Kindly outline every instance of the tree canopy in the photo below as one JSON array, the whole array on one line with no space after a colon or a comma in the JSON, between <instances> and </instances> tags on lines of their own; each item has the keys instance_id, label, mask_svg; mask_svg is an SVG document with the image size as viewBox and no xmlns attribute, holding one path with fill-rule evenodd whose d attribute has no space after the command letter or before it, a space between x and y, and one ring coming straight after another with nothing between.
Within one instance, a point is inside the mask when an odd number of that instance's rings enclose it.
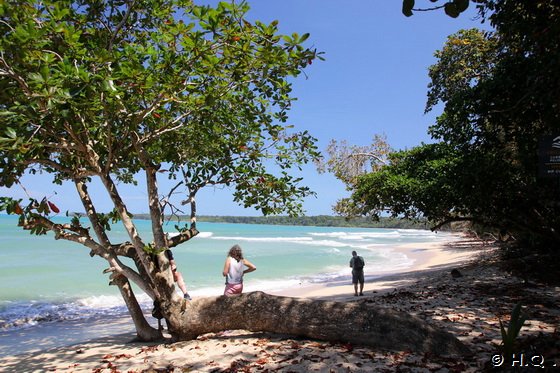
<instances>
[{"instance_id":1,"label":"tree canopy","mask_svg":"<svg viewBox=\"0 0 560 373\"><path fill-rule=\"evenodd\" d=\"M309 35L276 36L276 24L249 23L242 18L249 6L221 3L216 9L191 5L189 1L158 1L124 2L74 1L49 2L17 1L18 5L4 2L2 11L2 115L5 124L2 140L2 185L11 186L25 171L36 172L38 168L54 174L56 182L111 173L120 182L132 183L134 174L143 168L146 158L156 168L164 162L169 177L182 179L192 195L204 185L218 184L235 185L235 200L248 206L255 205L266 214L286 210L295 214L301 211L295 200L309 194L308 189L297 186L298 181L283 172L275 176L266 172L262 159L272 157L281 171L311 158L314 151L314 139L306 133L288 134L286 130L287 113L294 99L290 97L291 85L287 77L295 76L316 57L316 53L301 46Z\"/></svg>"},{"instance_id":2,"label":"tree canopy","mask_svg":"<svg viewBox=\"0 0 560 373\"><path fill-rule=\"evenodd\" d=\"M320 173L329 172L333 173L336 177L344 183L348 191L353 190L360 176L369 172L377 172L383 165L387 164L387 157L391 150L384 135L374 135L370 145L364 146L349 145L346 141L331 140L327 147L325 156L323 156L316 161L317 168ZM333 209L337 214L344 215L354 215L351 201L347 198L339 199Z\"/></svg>"},{"instance_id":3,"label":"tree canopy","mask_svg":"<svg viewBox=\"0 0 560 373\"><path fill-rule=\"evenodd\" d=\"M520 2L502 1L485 1L483 7L496 32L465 30L450 36L442 50L436 52L437 63L430 68L430 82L426 111L432 110L439 104L443 104L443 111L429 131L436 142L389 154L389 165L361 177L353 190L352 201L356 213L377 215L382 211L390 211L393 215L410 217L423 216L438 224L460 220L468 220L509 233L530 246L545 249L555 246L560 239L559 231L558 178L539 177L538 142L548 136L560 134L558 101L560 85L559 55L560 25L560 5L546 1Z\"/></svg>"},{"instance_id":4,"label":"tree canopy","mask_svg":"<svg viewBox=\"0 0 560 373\"><path fill-rule=\"evenodd\" d=\"M219 3L215 8L195 5L187 0L100 1L96 0L16 0L0 2L0 186L17 187L23 174L50 173L56 183L69 182L75 185L89 223L76 216L66 225L53 221L52 216L65 209L47 198L25 201L4 197L0 199L0 210L20 215L19 224L37 235L53 230L56 238L77 242L89 248L90 254L107 260L113 284L118 285L143 339L161 336L147 325L129 284L133 283L159 303L174 335L181 335L180 309L185 305L173 291L173 277L164 251L196 236L196 193L204 187L221 185L233 188L233 200L245 206L253 206L266 214L285 212L292 215L302 213L301 200L312 193L290 170L318 157L314 138L306 132L295 132L287 122L287 114L295 98L291 94L291 81L319 56L316 50L304 47L308 34L279 35L276 21L268 24L246 20L247 2ZM152 229L152 237L140 237L120 190L121 183L134 184L139 173L145 176ZM162 227L164 215L177 213L182 207L170 197L179 192L183 194L183 204L190 206L191 225L177 226L181 234L172 238L166 236ZM108 214L98 212L88 187L93 180L100 180L115 208ZM112 243L107 234L110 220L122 222L131 241ZM170 191L160 191L158 181L162 176L175 181ZM122 257L134 259L130 266Z\"/></svg>"}]
</instances>

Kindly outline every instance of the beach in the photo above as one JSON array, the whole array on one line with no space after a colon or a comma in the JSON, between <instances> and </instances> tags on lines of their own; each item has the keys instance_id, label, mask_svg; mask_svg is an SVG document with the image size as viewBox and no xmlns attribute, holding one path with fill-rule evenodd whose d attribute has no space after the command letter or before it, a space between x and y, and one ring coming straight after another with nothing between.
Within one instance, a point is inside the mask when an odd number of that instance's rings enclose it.
<instances>
[{"instance_id":1,"label":"beach","mask_svg":"<svg viewBox=\"0 0 560 373\"><path fill-rule=\"evenodd\" d=\"M91 330L95 328L106 333L103 337L72 345L41 350L40 343L36 351L21 354L13 353L0 359L0 370L8 372L225 372L372 372L412 371L417 372L475 372L506 367L509 362L500 360L499 345L501 341L499 321L507 322L513 306L521 300L527 320L520 333L520 342L532 342L531 356L524 355L525 369L555 369L555 365L560 365L557 327L560 323L559 288L539 284L525 285L522 280L503 271L496 264L496 248L483 242L466 238L459 241L426 244L420 250L417 245L398 247L402 252L414 258L414 265L405 271L388 273L366 279L363 297L354 297L352 287L348 279L319 284L314 284L278 291L276 295L334 300L344 302L367 302L374 306L398 309L420 317L433 325L451 333L468 346L472 352L466 356L433 356L405 351L385 351L359 346L298 338L293 336L237 330L205 334L194 340L167 344L135 343L132 325L125 319L93 320L90 325L73 325L63 323L49 332L56 337L85 328ZM458 269L460 276L451 276L452 269Z\"/></svg>"}]
</instances>

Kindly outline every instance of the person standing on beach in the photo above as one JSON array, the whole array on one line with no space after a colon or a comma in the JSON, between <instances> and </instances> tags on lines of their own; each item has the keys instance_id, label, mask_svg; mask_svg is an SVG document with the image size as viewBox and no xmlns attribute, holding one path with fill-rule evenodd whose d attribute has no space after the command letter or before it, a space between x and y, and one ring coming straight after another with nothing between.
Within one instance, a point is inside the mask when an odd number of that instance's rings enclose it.
<instances>
[{"instance_id":1,"label":"person standing on beach","mask_svg":"<svg viewBox=\"0 0 560 373\"><path fill-rule=\"evenodd\" d=\"M256 266L246 259L243 258L242 250L239 245L234 245L230 249L223 268L223 275L226 279L226 284L224 292L225 296L241 295L243 288L243 275L246 273L252 272L256 270Z\"/></svg>"},{"instance_id":2,"label":"person standing on beach","mask_svg":"<svg viewBox=\"0 0 560 373\"><path fill-rule=\"evenodd\" d=\"M182 274L177 270L177 267L172 251L168 249L164 252L168 260L173 274L174 280L183 293L184 295L184 299L191 300L192 300L191 296L188 294L186 285L183 278Z\"/></svg>"},{"instance_id":3,"label":"person standing on beach","mask_svg":"<svg viewBox=\"0 0 560 373\"><path fill-rule=\"evenodd\" d=\"M352 257L350 261L350 266L352 269L352 282L354 286L355 293L354 296L363 296L364 278L364 273L363 268L365 264L363 257L357 255L356 251L352 251ZM358 282L360 286L358 294L358 292Z\"/></svg>"}]
</instances>

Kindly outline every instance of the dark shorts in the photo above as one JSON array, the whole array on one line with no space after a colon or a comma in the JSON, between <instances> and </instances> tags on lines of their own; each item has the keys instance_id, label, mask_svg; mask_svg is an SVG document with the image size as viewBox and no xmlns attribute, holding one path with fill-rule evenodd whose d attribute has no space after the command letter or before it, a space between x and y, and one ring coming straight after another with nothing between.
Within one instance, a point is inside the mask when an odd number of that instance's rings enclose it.
<instances>
[{"instance_id":1,"label":"dark shorts","mask_svg":"<svg viewBox=\"0 0 560 373\"><path fill-rule=\"evenodd\" d=\"M168 260L174 260L174 257L172 251L168 249L164 252Z\"/></svg>"},{"instance_id":2,"label":"dark shorts","mask_svg":"<svg viewBox=\"0 0 560 373\"><path fill-rule=\"evenodd\" d=\"M355 284L359 283L362 284L364 283L364 271L362 270L357 271L353 270L352 273L352 283Z\"/></svg>"}]
</instances>

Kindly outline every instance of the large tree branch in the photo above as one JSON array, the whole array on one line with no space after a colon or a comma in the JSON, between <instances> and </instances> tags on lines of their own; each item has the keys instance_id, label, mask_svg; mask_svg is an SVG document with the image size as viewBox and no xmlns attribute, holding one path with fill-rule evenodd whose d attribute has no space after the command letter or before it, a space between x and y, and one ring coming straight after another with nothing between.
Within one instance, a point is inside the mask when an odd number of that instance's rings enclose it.
<instances>
[{"instance_id":1,"label":"large tree branch","mask_svg":"<svg viewBox=\"0 0 560 373\"><path fill-rule=\"evenodd\" d=\"M163 216L158 192L157 179L157 172L160 166L152 163L148 155L143 147L139 142L139 136L135 133L133 136L133 144L139 156L139 158L143 165L145 170L150 214L152 226L152 231L156 248L161 249L166 248L165 234L162 229L163 221Z\"/></svg>"},{"instance_id":2,"label":"large tree branch","mask_svg":"<svg viewBox=\"0 0 560 373\"><path fill-rule=\"evenodd\" d=\"M104 247L111 248L111 243L109 239L106 234L105 230L99 219L94 205L88 192L86 183L81 179L75 179L74 182L79 195L81 201L87 215L90 221L98 239Z\"/></svg>"},{"instance_id":3,"label":"large tree branch","mask_svg":"<svg viewBox=\"0 0 560 373\"><path fill-rule=\"evenodd\" d=\"M143 269L151 282L151 284L155 284L154 278L152 274L152 265L144 251L144 245L132 220L129 215L128 211L118 192L116 186L108 174L102 174L100 177L119 215L135 249L139 262L143 267ZM159 293L154 285L153 290L154 296L159 298Z\"/></svg>"},{"instance_id":4,"label":"large tree branch","mask_svg":"<svg viewBox=\"0 0 560 373\"><path fill-rule=\"evenodd\" d=\"M388 165L388 162L377 155L371 152L366 152L364 153L353 153L348 155L348 158L366 157L373 158L384 165Z\"/></svg>"},{"instance_id":5,"label":"large tree branch","mask_svg":"<svg viewBox=\"0 0 560 373\"><path fill-rule=\"evenodd\" d=\"M4 58L4 53L0 51L0 75L4 75L9 77L15 80L18 84L22 90L28 97L32 97L33 93L29 86L23 77L15 72L8 64Z\"/></svg>"},{"instance_id":6,"label":"large tree branch","mask_svg":"<svg viewBox=\"0 0 560 373\"><path fill-rule=\"evenodd\" d=\"M155 292L138 273L131 268L123 264L116 256L111 253L110 258L106 258L111 266L108 271L122 275L133 282L142 290L152 299L155 299Z\"/></svg>"},{"instance_id":7,"label":"large tree branch","mask_svg":"<svg viewBox=\"0 0 560 373\"><path fill-rule=\"evenodd\" d=\"M128 278L136 284L147 294L153 299L155 293L145 283L138 273L129 267L125 265L117 258L115 254L110 252L107 248L90 237L88 230L80 226L76 226L69 224L58 224L43 216L38 214L33 214L32 219L23 226L23 229L29 230L36 226L41 226L48 230L53 231L55 235L55 239L61 239L77 243L87 247L95 254L107 260L110 266L110 271L118 273Z\"/></svg>"},{"instance_id":8,"label":"large tree branch","mask_svg":"<svg viewBox=\"0 0 560 373\"><path fill-rule=\"evenodd\" d=\"M128 280L123 276L114 273L111 277L111 283L117 285L125 302L136 327L137 333L140 340L149 341L151 340L160 339L162 336L160 331L150 326L143 314L143 312L140 307Z\"/></svg>"},{"instance_id":9,"label":"large tree branch","mask_svg":"<svg viewBox=\"0 0 560 373\"><path fill-rule=\"evenodd\" d=\"M191 227L190 229L183 231L179 234L174 236L167 239L168 243L168 247L174 247L187 241L196 236L200 232L195 228L197 227Z\"/></svg>"},{"instance_id":10,"label":"large tree branch","mask_svg":"<svg viewBox=\"0 0 560 373\"><path fill-rule=\"evenodd\" d=\"M113 47L114 42L117 36L128 20L132 11L133 8L136 2L137 1L133 0L128 5L126 12L124 16L115 29L108 44L107 48L110 52Z\"/></svg>"},{"instance_id":11,"label":"large tree branch","mask_svg":"<svg viewBox=\"0 0 560 373\"><path fill-rule=\"evenodd\" d=\"M40 226L48 230L53 231L55 235L55 239L62 239L74 242L79 243L89 248L98 255L103 256L106 252L105 248L100 244L91 238L87 229L81 227L77 227L70 224L58 224L43 216L38 214L31 214L29 219L23 224L22 228L29 231L35 227Z\"/></svg>"},{"instance_id":12,"label":"large tree branch","mask_svg":"<svg viewBox=\"0 0 560 373\"><path fill-rule=\"evenodd\" d=\"M477 218L471 217L449 217L429 229L432 231L436 231L440 229L441 227L445 225L453 222L464 221L469 221L478 222Z\"/></svg>"}]
</instances>

